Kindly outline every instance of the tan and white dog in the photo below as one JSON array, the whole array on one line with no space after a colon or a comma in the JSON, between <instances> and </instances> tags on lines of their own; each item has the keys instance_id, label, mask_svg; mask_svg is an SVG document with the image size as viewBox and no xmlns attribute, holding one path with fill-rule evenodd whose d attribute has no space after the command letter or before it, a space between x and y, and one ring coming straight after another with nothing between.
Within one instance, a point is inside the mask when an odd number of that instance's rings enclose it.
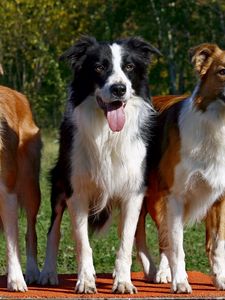
<instances>
[{"instance_id":1,"label":"tan and white dog","mask_svg":"<svg viewBox=\"0 0 225 300\"><path fill-rule=\"evenodd\" d=\"M200 78L199 82L190 97L159 97L154 99L155 105L161 112L158 117L157 125L155 129L155 140L154 151L155 155L149 176L149 185L144 207L140 217L136 235L136 243L146 276L150 279L154 276L155 270L147 250L145 239L145 216L148 211L156 222L158 229L161 254L161 261L156 277L157 282L168 282L172 279L172 291L179 293L191 293L192 289L188 282L187 274L185 268L185 256L183 248L183 228L185 223L193 223L206 217L207 240L206 246L213 272L215 285L220 289L225 289L225 158L225 52L214 44L202 44L190 50L191 60Z\"/></svg>"},{"instance_id":2,"label":"tan and white dog","mask_svg":"<svg viewBox=\"0 0 225 300\"><path fill-rule=\"evenodd\" d=\"M0 86L0 220L2 224L6 238L7 244L8 274L7 283L7 288L11 291L20 291L24 292L28 289L24 279L19 260L18 233L18 205L24 208L26 213L27 221L26 248L27 252L26 279L27 283L37 281L39 277L39 271L37 265L37 241L35 228L36 218L40 202L39 174L41 142L39 130L33 120L29 104L25 96L11 89Z\"/></svg>"}]
</instances>

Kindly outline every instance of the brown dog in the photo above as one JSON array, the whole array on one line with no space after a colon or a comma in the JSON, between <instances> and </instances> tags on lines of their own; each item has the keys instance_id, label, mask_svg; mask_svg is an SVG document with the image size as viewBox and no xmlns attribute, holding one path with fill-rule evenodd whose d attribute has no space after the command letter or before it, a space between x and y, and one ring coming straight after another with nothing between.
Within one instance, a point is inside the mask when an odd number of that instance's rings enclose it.
<instances>
[{"instance_id":1,"label":"brown dog","mask_svg":"<svg viewBox=\"0 0 225 300\"><path fill-rule=\"evenodd\" d=\"M18 237L18 204L25 209L27 220L26 249L27 253L26 278L27 284L38 280L39 272L37 265L37 241L35 227L37 213L39 208L40 200L39 175L41 142L39 130L33 120L29 104L25 96L11 89L0 86L0 216L6 238L7 244L8 272L7 286L10 291L26 291L27 287L24 280L19 260Z\"/></svg>"},{"instance_id":2,"label":"brown dog","mask_svg":"<svg viewBox=\"0 0 225 300\"><path fill-rule=\"evenodd\" d=\"M166 282L172 280L172 291L179 293L191 293L191 288L188 282L186 273L183 246L183 227L185 223L191 223L206 217L206 223L207 237L206 246L213 272L215 285L220 289L225 289L225 163L224 157L225 151L225 52L214 44L202 44L190 50L191 58L200 79L191 97L161 97L155 98L155 105L160 112L157 123L155 146L155 163L149 175L149 185L145 203L139 222L137 233L137 247L146 275L152 277L155 270L150 266L151 260L148 255L145 243L144 222L146 211L150 213L158 227L161 256L161 261L155 280L159 282Z\"/></svg>"}]
</instances>

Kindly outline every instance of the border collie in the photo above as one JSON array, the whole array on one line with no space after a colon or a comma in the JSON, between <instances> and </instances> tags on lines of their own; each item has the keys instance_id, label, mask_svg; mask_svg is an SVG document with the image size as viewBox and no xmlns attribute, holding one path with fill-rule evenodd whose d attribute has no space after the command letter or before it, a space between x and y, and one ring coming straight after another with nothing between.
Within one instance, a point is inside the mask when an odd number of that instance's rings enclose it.
<instances>
[{"instance_id":1,"label":"border collie","mask_svg":"<svg viewBox=\"0 0 225 300\"><path fill-rule=\"evenodd\" d=\"M104 42L98 42L92 37L83 37L72 47L65 52L63 58L70 60L74 74L74 78L70 87L69 97L60 132L60 149L57 163L52 172L52 191L51 195L52 211L51 225L48 236L46 259L39 283L46 284L57 284L56 259L60 234L60 224L63 212L67 204L71 218L77 251L78 267L78 278L75 289L77 293L96 293L95 276L95 270L93 265L92 252L88 237L88 223L95 229L102 229L109 219L113 207L120 208L121 242L115 263L113 291L119 293L135 293L136 289L133 285L130 278L131 256L135 231L145 191L145 174L147 150L149 141L151 120L153 115L153 110L150 103L147 72L151 54L160 52L155 48L141 39L136 37L116 41L112 43Z\"/></svg>"},{"instance_id":2,"label":"border collie","mask_svg":"<svg viewBox=\"0 0 225 300\"><path fill-rule=\"evenodd\" d=\"M7 285L8 290L13 291L19 291L23 292L27 290L27 286L24 279L19 260L18 231L18 204L25 209L27 220L26 247L27 253L26 276L27 283L31 283L39 280L39 272L37 264L37 241L35 227L37 214L40 202L39 176L41 143L39 130L33 120L29 104L25 96L11 89L0 86L0 150L1 154L0 159L0 221L3 226L6 239L7 249L8 270Z\"/></svg>"},{"instance_id":3,"label":"border collie","mask_svg":"<svg viewBox=\"0 0 225 300\"><path fill-rule=\"evenodd\" d=\"M191 96L185 99L177 98L167 102L159 115L155 135L155 155L154 160L155 164L149 176L149 185L145 205L148 212L152 215L158 226L161 252L161 261L156 280L160 282L166 282L170 280L170 268L172 277L172 291L179 293L191 293L191 287L188 282L185 266L185 256L183 248L183 227L185 223L191 223L198 221L207 216L206 222L207 230L207 249L212 267L215 285L220 289L225 289L225 173L225 51L214 44L202 44L190 50L191 59L199 76L200 80ZM151 264L151 260L146 253L144 225L145 212L142 212L137 231L137 246L146 274L151 273ZM156 102L163 101L160 97Z\"/></svg>"}]
</instances>

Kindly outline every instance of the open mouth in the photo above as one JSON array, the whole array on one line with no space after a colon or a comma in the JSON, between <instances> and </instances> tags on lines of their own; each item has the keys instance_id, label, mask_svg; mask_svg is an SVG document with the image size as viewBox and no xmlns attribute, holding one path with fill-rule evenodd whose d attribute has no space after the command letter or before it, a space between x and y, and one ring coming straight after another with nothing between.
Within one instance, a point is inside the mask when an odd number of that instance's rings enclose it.
<instances>
[{"instance_id":1,"label":"open mouth","mask_svg":"<svg viewBox=\"0 0 225 300\"><path fill-rule=\"evenodd\" d=\"M122 130L124 126L125 122L125 113L124 109L126 105L126 103L124 102L119 100L111 102L112 103L105 103L98 95L96 98L99 106L104 112L108 122L110 128L113 132L117 132Z\"/></svg>"}]
</instances>

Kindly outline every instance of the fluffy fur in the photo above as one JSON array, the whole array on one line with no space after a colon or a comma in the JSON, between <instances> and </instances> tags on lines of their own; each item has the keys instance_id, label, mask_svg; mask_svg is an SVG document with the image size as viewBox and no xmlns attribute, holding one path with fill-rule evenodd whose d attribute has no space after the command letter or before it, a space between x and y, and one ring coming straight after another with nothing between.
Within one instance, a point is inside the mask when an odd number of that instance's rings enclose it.
<instances>
[{"instance_id":1,"label":"fluffy fur","mask_svg":"<svg viewBox=\"0 0 225 300\"><path fill-rule=\"evenodd\" d=\"M88 220L93 229L102 229L110 218L112 209L116 206L120 211L121 244L117 256L115 265L113 291L120 293L133 293L137 291L130 279L131 253L135 231L145 191L145 173L150 133L150 128L153 111L151 107L148 86L147 69L152 53L160 53L154 47L139 38L133 38L117 41L112 43L98 42L92 37L84 37L62 55L70 61L74 72L74 78L70 88L68 101L60 133L60 147L58 161L52 172L52 214L51 225L48 236L46 259L40 280L42 284L57 284L56 260L60 234L60 224L63 212L67 204L70 214L77 248L78 270L78 278L75 290L79 293L96 293L95 278L95 272L93 264L92 253L88 237Z\"/></svg>"},{"instance_id":2,"label":"fluffy fur","mask_svg":"<svg viewBox=\"0 0 225 300\"><path fill-rule=\"evenodd\" d=\"M35 226L37 214L40 202L39 174L41 141L39 130L32 119L32 115L29 104L25 96L15 91L0 85L0 218L6 238L7 246L8 272L7 283L7 288L11 291L26 291L27 287L22 272L19 260L18 235L18 204L25 209L27 220L26 248L27 252L26 278L28 284L39 280L39 272L37 264L37 246Z\"/></svg>"},{"instance_id":3,"label":"fluffy fur","mask_svg":"<svg viewBox=\"0 0 225 300\"><path fill-rule=\"evenodd\" d=\"M183 227L185 223L192 223L200 220L207 216L206 220L207 234L207 249L212 267L215 285L220 289L225 289L225 220L224 216L225 170L225 163L224 159L225 147L224 137L225 129L225 52L216 45L212 44L203 44L190 50L191 58L200 79L191 97L185 99L179 98L169 99L159 115L155 135L155 163L149 175L149 186L145 204L140 219L137 231L137 247L147 276L153 277L155 270L153 265L151 269L151 259L148 254L144 238L144 222L146 210L152 215L158 226L161 255L161 260L155 281L162 282L170 281L172 276L172 291L179 293L191 293L185 269L185 256L183 248Z\"/></svg>"}]
</instances>

